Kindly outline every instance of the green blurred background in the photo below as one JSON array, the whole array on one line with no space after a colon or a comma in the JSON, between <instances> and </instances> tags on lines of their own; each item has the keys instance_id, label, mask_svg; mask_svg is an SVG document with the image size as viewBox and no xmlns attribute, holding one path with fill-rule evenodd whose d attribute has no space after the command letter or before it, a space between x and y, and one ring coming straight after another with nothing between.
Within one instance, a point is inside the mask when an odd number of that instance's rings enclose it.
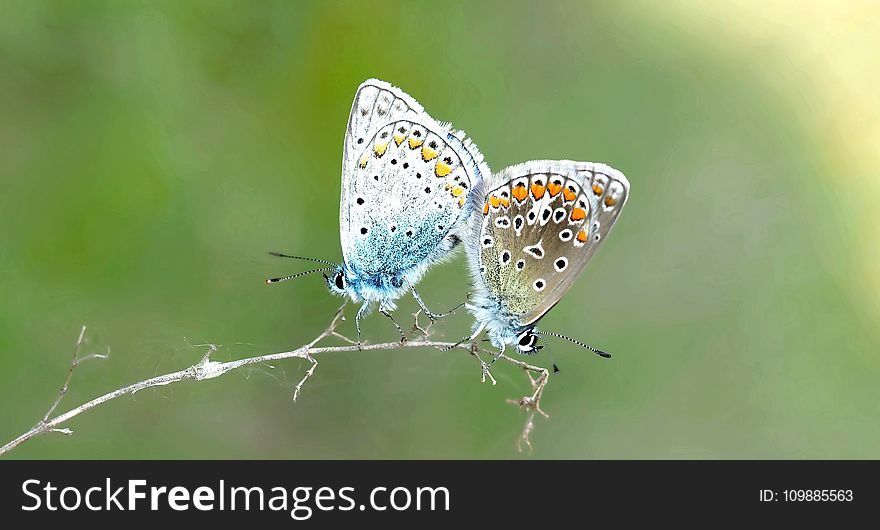
<instances>
[{"instance_id":1,"label":"green blurred background","mask_svg":"<svg viewBox=\"0 0 880 530\"><path fill-rule=\"evenodd\" d=\"M339 305L315 276L268 288L262 280L305 268L265 256L269 249L339 260L338 202L343 131L355 89L368 76L387 80L414 95L436 119L449 120L472 135L494 169L537 157L606 161L628 174L633 194L612 235L569 294L541 324L614 352L608 362L560 341L533 360L563 367L546 388L544 407L552 418L536 420L532 455L515 450L526 415L503 401L526 393L526 377L511 365L496 366L497 386L480 385L478 365L465 353L414 349L324 356L296 405L290 396L307 363L293 360L236 372L214 380L152 389L105 404L69 422L75 436L49 435L30 441L9 456L20 458L880 458L880 233L878 9L874 2L557 2L131 2L7 2L0 30L0 443L30 428L50 406L63 380L80 325L89 326L86 353L110 349L111 359L81 364L59 412L121 385L188 366L201 358L205 342L222 344L217 360L291 349L318 335ZM468 288L462 256L433 270L422 283L422 295L437 309L458 304ZM368 341L394 340L394 328L375 313L364 323ZM459 338L470 326L463 313L439 325L439 337ZM397 313L403 321L416 307L408 297Z\"/></svg>"}]
</instances>

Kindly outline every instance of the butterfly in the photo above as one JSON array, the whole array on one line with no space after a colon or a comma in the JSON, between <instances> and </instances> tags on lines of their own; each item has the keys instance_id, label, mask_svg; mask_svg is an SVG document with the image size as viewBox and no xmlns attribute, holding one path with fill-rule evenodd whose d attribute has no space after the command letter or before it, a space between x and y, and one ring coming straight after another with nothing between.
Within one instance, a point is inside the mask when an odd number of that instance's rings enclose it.
<instances>
[{"instance_id":1,"label":"butterfly","mask_svg":"<svg viewBox=\"0 0 880 530\"><path fill-rule=\"evenodd\" d=\"M505 169L486 180L481 213L475 214L469 223L469 237L465 245L474 285L473 301L466 306L475 318L472 336L465 340L473 340L485 329L492 344L503 353L507 345L514 345L519 353L534 354L544 346L538 345L539 335L552 335L571 341L604 357L611 356L605 352L559 334L536 331L535 326L560 300L592 257L615 223L629 195L629 183L622 173L604 164L563 160L557 161L529 161Z\"/></svg>"},{"instance_id":2,"label":"butterfly","mask_svg":"<svg viewBox=\"0 0 880 530\"><path fill-rule=\"evenodd\" d=\"M357 314L356 325L360 338L360 322L374 302L389 319L398 299L410 291L424 312L433 318L441 316L429 312L414 287L430 266L446 258L459 243L470 216L477 208L484 179L491 174L478 149L463 132L452 129L451 124L435 121L411 96L384 81L369 79L357 89L344 137L339 225L343 262L337 265L325 260L313 260L332 266L268 281L273 283L313 272L332 271L323 275L331 292L363 304ZM301 258L274 253L283 257Z\"/></svg>"}]
</instances>

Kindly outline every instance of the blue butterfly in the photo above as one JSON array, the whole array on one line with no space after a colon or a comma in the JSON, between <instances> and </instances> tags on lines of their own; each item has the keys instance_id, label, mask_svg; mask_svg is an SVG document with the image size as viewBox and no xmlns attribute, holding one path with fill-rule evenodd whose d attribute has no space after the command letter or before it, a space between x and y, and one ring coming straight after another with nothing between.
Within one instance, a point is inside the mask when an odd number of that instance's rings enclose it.
<instances>
[{"instance_id":1,"label":"blue butterfly","mask_svg":"<svg viewBox=\"0 0 880 530\"><path fill-rule=\"evenodd\" d=\"M550 335L566 339L605 357L607 353L560 334L535 330L536 325L567 292L608 234L618 217L629 195L629 182L622 173L604 164L563 160L543 160L528 162L507 168L487 179L482 194L482 215L474 215L470 221L470 233L465 245L472 274L475 292L467 307L476 319L472 336L463 340L472 340L485 329L492 344L503 353L507 345L514 345L519 353L533 354L543 346L537 345L540 335Z\"/></svg>"},{"instance_id":2,"label":"blue butterfly","mask_svg":"<svg viewBox=\"0 0 880 530\"><path fill-rule=\"evenodd\" d=\"M350 113L344 144L339 226L344 263L269 281L273 283L313 272L332 271L324 277L331 292L363 304L357 314L356 323L360 338L360 322L373 302L378 303L380 312L390 318L397 299L411 291L423 311L433 319L440 316L430 312L414 288L429 267L447 257L463 238L461 233L481 197L483 178L491 173L476 146L461 132L431 118L411 96L385 82L370 78L358 88ZM312 260L332 265L325 260Z\"/></svg>"}]
</instances>

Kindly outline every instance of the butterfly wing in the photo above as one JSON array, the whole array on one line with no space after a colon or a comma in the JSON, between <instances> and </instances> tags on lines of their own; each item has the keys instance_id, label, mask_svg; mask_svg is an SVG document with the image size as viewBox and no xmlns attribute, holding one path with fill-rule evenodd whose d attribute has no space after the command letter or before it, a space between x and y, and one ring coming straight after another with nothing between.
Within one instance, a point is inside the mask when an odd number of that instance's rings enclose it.
<instances>
[{"instance_id":1,"label":"butterfly wing","mask_svg":"<svg viewBox=\"0 0 880 530\"><path fill-rule=\"evenodd\" d=\"M533 324L557 303L589 261L614 224L629 194L629 183L622 173L604 164L569 161L531 161L504 169L488 182L479 227L479 240L472 242L479 249L476 254L480 276L489 295L524 326Z\"/></svg>"},{"instance_id":2,"label":"butterfly wing","mask_svg":"<svg viewBox=\"0 0 880 530\"><path fill-rule=\"evenodd\" d=\"M342 179L340 209L340 234L344 259L346 259L352 243L350 235L346 228L350 225L352 180L356 175L357 162L365 148L380 128L404 116L414 120L424 114L424 108L410 96L401 90L383 81L375 79L368 79L358 87L352 106L345 135L342 169Z\"/></svg>"},{"instance_id":3,"label":"butterfly wing","mask_svg":"<svg viewBox=\"0 0 880 530\"><path fill-rule=\"evenodd\" d=\"M434 121L415 100L397 88L378 80L368 80L358 90L352 110L346 135L340 215L340 232L345 262L363 277L413 272L407 279L414 282L429 263L441 257L455 245L455 235L473 210L480 195L471 190L481 190L483 176L491 174L476 146L460 131L453 131L450 126Z\"/></svg>"}]
</instances>

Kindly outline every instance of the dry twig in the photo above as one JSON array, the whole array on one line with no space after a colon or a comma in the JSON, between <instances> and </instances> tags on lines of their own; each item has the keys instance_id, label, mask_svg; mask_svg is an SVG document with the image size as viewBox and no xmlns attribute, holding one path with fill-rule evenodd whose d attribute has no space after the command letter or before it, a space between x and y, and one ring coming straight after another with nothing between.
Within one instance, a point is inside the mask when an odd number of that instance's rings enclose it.
<instances>
[{"instance_id":1,"label":"dry twig","mask_svg":"<svg viewBox=\"0 0 880 530\"><path fill-rule=\"evenodd\" d=\"M329 353L334 353L424 347L439 349L464 349L481 362L483 383L488 378L494 386L497 382L479 355L479 350L475 343L460 344L430 340L431 324L423 328L418 325L418 311L414 316L413 331L419 330L425 337L416 340L360 345L335 330L343 319L344 303L334 316L327 328L312 341L294 350L255 356L224 362L212 361L210 356L219 349L217 345L208 344L208 351L198 363L181 370L140 381L104 394L65 412L51 417L67 392L74 369L81 363L91 358L107 358L108 354L93 354L80 358L79 354L85 339L86 327L82 328L74 349L73 359L65 381L54 402L42 419L28 431L0 447L0 455L6 454L28 440L46 433L54 432L69 435L74 432L62 425L83 413L109 401L125 395L132 395L146 388L168 385L186 380L202 381L216 378L236 369L251 365L293 358L308 360L311 364L295 388L293 396L294 402L298 398L303 386L314 374L318 364L316 356ZM518 400L507 400L519 405L528 411L528 420L518 443L524 442L531 449L529 435L534 427L532 420L536 411L547 417L540 407L540 400L549 375L548 371L502 354L499 358L525 370L532 385L533 393ZM339 346L316 347L317 342L333 337L346 341L347 345Z\"/></svg>"}]
</instances>

